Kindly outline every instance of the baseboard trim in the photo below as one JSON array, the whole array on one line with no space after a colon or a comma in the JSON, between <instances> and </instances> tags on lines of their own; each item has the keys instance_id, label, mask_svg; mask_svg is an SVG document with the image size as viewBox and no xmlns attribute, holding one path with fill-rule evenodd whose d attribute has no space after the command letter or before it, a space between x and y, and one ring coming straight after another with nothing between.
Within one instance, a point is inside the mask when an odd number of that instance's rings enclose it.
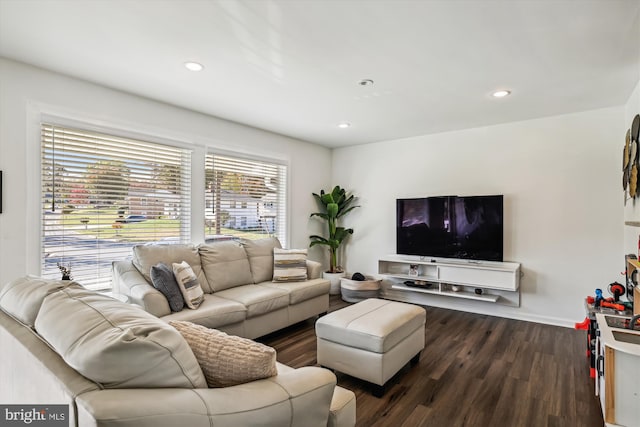
<instances>
[{"instance_id":1,"label":"baseboard trim","mask_svg":"<svg viewBox=\"0 0 640 427\"><path fill-rule=\"evenodd\" d=\"M411 303L459 311L469 312L477 314L492 316L543 324L570 328L574 328L576 319L568 319L557 317L543 316L530 313L496 310L496 306L490 304L486 308L479 304L463 304L463 301L456 301L458 304L450 304L439 300L443 298L429 298L428 304L423 300L418 300L402 293L394 293L379 296L386 299ZM515 309L522 312L522 307Z\"/></svg>"}]
</instances>

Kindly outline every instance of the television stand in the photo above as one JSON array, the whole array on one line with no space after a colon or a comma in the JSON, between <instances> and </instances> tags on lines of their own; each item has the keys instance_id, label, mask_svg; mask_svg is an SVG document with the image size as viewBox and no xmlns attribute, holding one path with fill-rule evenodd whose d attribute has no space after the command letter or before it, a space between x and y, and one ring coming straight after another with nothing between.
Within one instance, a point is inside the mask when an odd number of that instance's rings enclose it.
<instances>
[{"instance_id":1,"label":"television stand","mask_svg":"<svg viewBox=\"0 0 640 427\"><path fill-rule=\"evenodd\" d=\"M478 261L474 260L452 260L448 259L394 255L390 255L378 260L378 273L383 276L385 282L384 291L384 298L428 304L428 299L432 296L444 296L519 307L520 303L519 281L520 277L520 264L511 262Z\"/></svg>"}]
</instances>

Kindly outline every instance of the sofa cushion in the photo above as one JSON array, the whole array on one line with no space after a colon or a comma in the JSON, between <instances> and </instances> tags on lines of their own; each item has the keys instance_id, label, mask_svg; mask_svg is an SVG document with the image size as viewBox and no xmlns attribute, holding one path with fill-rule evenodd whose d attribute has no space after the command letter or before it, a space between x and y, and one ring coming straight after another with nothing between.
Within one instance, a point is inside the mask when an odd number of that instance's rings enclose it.
<instances>
[{"instance_id":1,"label":"sofa cushion","mask_svg":"<svg viewBox=\"0 0 640 427\"><path fill-rule=\"evenodd\" d=\"M282 248L279 240L275 237L271 237L257 240L242 239L241 244L243 245L248 256L251 272L253 279L253 283L260 283L272 279L273 275L274 259L274 248Z\"/></svg>"},{"instance_id":2,"label":"sofa cushion","mask_svg":"<svg viewBox=\"0 0 640 427\"><path fill-rule=\"evenodd\" d=\"M151 267L161 262L170 266L174 263L180 263L185 261L191 266L199 281L204 292L208 293L212 292L202 269L200 257L197 249L194 245L186 244L153 244L149 245L137 245L133 247L133 254L132 261L137 270L142 274L149 284L152 284L150 272Z\"/></svg>"},{"instance_id":3,"label":"sofa cushion","mask_svg":"<svg viewBox=\"0 0 640 427\"><path fill-rule=\"evenodd\" d=\"M179 320L180 321L188 321L210 328L217 328L244 321L246 317L247 310L243 304L211 294L205 294L203 302L197 310L185 310L162 317L163 321Z\"/></svg>"},{"instance_id":4,"label":"sofa cushion","mask_svg":"<svg viewBox=\"0 0 640 427\"><path fill-rule=\"evenodd\" d=\"M247 318L250 318L271 312L280 308L287 307L289 302L289 297L288 292L284 290L257 285L245 285L224 290L216 293L217 296L235 301L244 305L247 309Z\"/></svg>"},{"instance_id":5,"label":"sofa cushion","mask_svg":"<svg viewBox=\"0 0 640 427\"><path fill-rule=\"evenodd\" d=\"M261 286L283 290L289 294L289 304L293 305L319 296L328 294L331 286L330 281L323 279L312 279L307 281L299 282L275 283L270 281L259 284Z\"/></svg>"},{"instance_id":6,"label":"sofa cushion","mask_svg":"<svg viewBox=\"0 0 640 427\"><path fill-rule=\"evenodd\" d=\"M26 276L10 282L0 289L0 308L17 320L28 326L33 328L35 323L36 317L40 309L43 299L49 294L64 288L75 282L64 280L56 280L44 279L31 276Z\"/></svg>"},{"instance_id":7,"label":"sofa cushion","mask_svg":"<svg viewBox=\"0 0 640 427\"><path fill-rule=\"evenodd\" d=\"M213 292L216 292L237 286L249 284L253 283L250 266L246 251L242 245L235 241L223 241L210 244L200 245L199 250L202 264L205 275Z\"/></svg>"},{"instance_id":8,"label":"sofa cushion","mask_svg":"<svg viewBox=\"0 0 640 427\"><path fill-rule=\"evenodd\" d=\"M182 292L177 282L172 268L163 263L159 263L156 265L151 267L150 274L153 286L161 292L166 297L172 312L179 312L184 308L185 302Z\"/></svg>"},{"instance_id":9,"label":"sofa cushion","mask_svg":"<svg viewBox=\"0 0 640 427\"><path fill-rule=\"evenodd\" d=\"M307 268L306 264L307 258L307 249L282 249L274 248L273 282L298 282L307 280Z\"/></svg>"},{"instance_id":10,"label":"sofa cushion","mask_svg":"<svg viewBox=\"0 0 640 427\"><path fill-rule=\"evenodd\" d=\"M85 289L78 285L71 285L45 297L35 322L35 329L67 363L81 374L106 388L205 388L206 382L198 363L187 343L177 331L166 323L137 307Z\"/></svg>"},{"instance_id":11,"label":"sofa cushion","mask_svg":"<svg viewBox=\"0 0 640 427\"><path fill-rule=\"evenodd\" d=\"M223 332L214 329L210 329L190 322L171 321L170 325L176 328L183 336L189 344L201 366L209 387L226 387L266 378L277 375L276 360L276 351L272 348L248 339L236 336L230 336Z\"/></svg>"},{"instance_id":12,"label":"sofa cushion","mask_svg":"<svg viewBox=\"0 0 640 427\"><path fill-rule=\"evenodd\" d=\"M203 301L203 292L200 284L190 265L184 261L181 263L173 263L172 266L174 274L180 290L183 296L186 305L191 309L197 309Z\"/></svg>"}]
</instances>

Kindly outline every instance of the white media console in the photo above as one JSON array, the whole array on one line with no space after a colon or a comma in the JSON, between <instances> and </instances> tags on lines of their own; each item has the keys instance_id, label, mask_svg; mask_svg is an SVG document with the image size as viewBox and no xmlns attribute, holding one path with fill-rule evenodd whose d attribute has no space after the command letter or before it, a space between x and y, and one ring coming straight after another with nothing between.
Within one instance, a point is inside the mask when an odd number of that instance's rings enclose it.
<instances>
[{"instance_id":1,"label":"white media console","mask_svg":"<svg viewBox=\"0 0 640 427\"><path fill-rule=\"evenodd\" d=\"M501 304L519 307L520 303L519 283L520 279L520 263L504 262L461 260L411 256L390 255L378 260L378 272L385 280L385 297L392 299L419 302L430 295L439 295Z\"/></svg>"}]
</instances>

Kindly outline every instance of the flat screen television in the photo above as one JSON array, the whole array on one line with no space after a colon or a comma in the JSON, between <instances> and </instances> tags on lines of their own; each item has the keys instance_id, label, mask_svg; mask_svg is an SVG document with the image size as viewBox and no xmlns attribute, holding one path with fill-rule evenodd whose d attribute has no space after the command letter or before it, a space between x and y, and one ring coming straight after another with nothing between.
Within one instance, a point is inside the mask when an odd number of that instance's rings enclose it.
<instances>
[{"instance_id":1,"label":"flat screen television","mask_svg":"<svg viewBox=\"0 0 640 427\"><path fill-rule=\"evenodd\" d=\"M493 261L503 261L503 195L490 195L488 196L451 196L405 199L397 199L397 255L416 255L424 257L435 257Z\"/></svg>"}]
</instances>

